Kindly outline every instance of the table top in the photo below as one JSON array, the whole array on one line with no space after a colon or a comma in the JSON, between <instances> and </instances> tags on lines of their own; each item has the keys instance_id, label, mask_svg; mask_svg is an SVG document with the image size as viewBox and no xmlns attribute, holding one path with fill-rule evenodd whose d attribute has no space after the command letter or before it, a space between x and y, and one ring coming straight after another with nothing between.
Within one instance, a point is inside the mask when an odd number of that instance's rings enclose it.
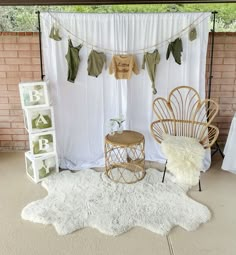
<instances>
[{"instance_id":1,"label":"table top","mask_svg":"<svg viewBox=\"0 0 236 255\"><path fill-rule=\"evenodd\" d=\"M114 135L106 135L105 140L108 143L120 145L124 145L124 146L136 144L140 143L144 141L144 137L141 133L134 131L129 130L125 130L120 134L116 132Z\"/></svg>"}]
</instances>

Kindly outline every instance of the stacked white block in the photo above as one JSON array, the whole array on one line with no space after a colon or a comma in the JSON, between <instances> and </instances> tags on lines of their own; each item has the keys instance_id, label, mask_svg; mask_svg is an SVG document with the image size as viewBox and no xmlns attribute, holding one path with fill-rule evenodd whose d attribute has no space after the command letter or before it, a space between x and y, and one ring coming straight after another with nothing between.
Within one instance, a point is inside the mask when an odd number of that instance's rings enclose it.
<instances>
[{"instance_id":1,"label":"stacked white block","mask_svg":"<svg viewBox=\"0 0 236 255\"><path fill-rule=\"evenodd\" d=\"M41 181L45 178L54 173L58 172L58 162L56 153L53 153L45 155L38 157L34 157L30 151L29 151L25 153L26 172L29 177L37 183Z\"/></svg>"},{"instance_id":2,"label":"stacked white block","mask_svg":"<svg viewBox=\"0 0 236 255\"><path fill-rule=\"evenodd\" d=\"M49 100L47 87L47 83L43 81L35 82L20 83L19 85L22 108L23 108L25 126L29 134L29 141L30 151L25 153L26 173L33 181L37 183L45 178L50 175L59 171L57 154L56 151L56 145L55 128L53 107L49 106Z\"/></svg>"},{"instance_id":3,"label":"stacked white block","mask_svg":"<svg viewBox=\"0 0 236 255\"><path fill-rule=\"evenodd\" d=\"M24 118L25 126L27 130L30 134L47 131L54 130L55 130L54 116L53 107L35 107L37 108L24 109Z\"/></svg>"}]
</instances>

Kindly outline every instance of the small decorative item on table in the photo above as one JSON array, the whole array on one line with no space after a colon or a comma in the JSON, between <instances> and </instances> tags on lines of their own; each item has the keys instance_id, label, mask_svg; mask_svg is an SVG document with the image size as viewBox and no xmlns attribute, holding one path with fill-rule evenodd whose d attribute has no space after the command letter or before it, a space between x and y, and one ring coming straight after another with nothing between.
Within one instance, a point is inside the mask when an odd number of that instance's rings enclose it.
<instances>
[{"instance_id":1,"label":"small decorative item on table","mask_svg":"<svg viewBox=\"0 0 236 255\"><path fill-rule=\"evenodd\" d=\"M113 123L117 123L118 126L117 131L118 134L122 134L123 132L123 128L122 123L125 121L122 116L119 118L113 118L109 120Z\"/></svg>"},{"instance_id":2,"label":"small decorative item on table","mask_svg":"<svg viewBox=\"0 0 236 255\"><path fill-rule=\"evenodd\" d=\"M134 183L143 179L145 175L145 170L144 166L145 158L144 147L145 143L144 136L140 133L133 131L128 130L124 130L122 134L116 133L112 136L108 134L105 138L105 163L106 175L112 180L116 182L125 183Z\"/></svg>"}]
</instances>

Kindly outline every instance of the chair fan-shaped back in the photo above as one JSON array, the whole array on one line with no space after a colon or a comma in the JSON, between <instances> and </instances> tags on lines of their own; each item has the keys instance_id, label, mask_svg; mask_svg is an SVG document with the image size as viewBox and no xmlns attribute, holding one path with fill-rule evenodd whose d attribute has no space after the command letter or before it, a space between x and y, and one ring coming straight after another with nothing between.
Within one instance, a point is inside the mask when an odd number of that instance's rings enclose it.
<instances>
[{"instance_id":1,"label":"chair fan-shaped back","mask_svg":"<svg viewBox=\"0 0 236 255\"><path fill-rule=\"evenodd\" d=\"M209 126L216 115L218 111L218 105L213 100L207 99L202 101L198 93L194 88L187 86L180 86L172 90L169 95L167 100L161 97L155 99L153 103L153 110L157 117L160 125L155 127L160 129L163 133L180 136L184 136L197 138L200 141L206 140L206 136L208 138Z\"/></svg>"}]
</instances>

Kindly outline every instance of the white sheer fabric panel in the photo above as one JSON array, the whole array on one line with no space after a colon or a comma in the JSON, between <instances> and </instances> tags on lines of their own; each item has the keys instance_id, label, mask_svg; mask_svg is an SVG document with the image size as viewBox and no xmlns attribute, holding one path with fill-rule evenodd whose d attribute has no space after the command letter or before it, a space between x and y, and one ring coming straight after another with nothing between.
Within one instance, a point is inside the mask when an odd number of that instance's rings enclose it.
<instances>
[{"instance_id":1,"label":"white sheer fabric panel","mask_svg":"<svg viewBox=\"0 0 236 255\"><path fill-rule=\"evenodd\" d=\"M129 53L141 48L146 48L166 40L181 31L199 17L197 22L203 21L196 26L197 32L197 39L191 42L188 38L188 32L181 36L183 44L182 65L176 64L172 55L166 61L166 53L168 45L168 40L157 48L161 56L161 60L157 67L156 84L157 94L153 96L149 77L147 71L141 69L143 53L135 54L140 71L138 75L133 74L131 80L116 80L113 75L108 75L108 69L104 70L100 76L96 78L87 75L87 60L91 49L84 44L79 54L81 60L77 77L74 84L67 81L67 63L65 57L68 46L68 32L60 27L60 33L63 38L62 41L55 41L49 38L51 28L55 21L49 13L41 13L41 20L43 51L43 57L46 77L49 81L51 98L55 112L57 147L60 163L60 167L75 170L98 166L104 166L104 137L107 132L106 122L110 119L123 114L125 118L125 128L138 131L145 135L145 151L147 160L163 162L163 156L158 145L150 134L150 124L153 120L152 103L156 96L166 97L174 87L182 85L189 85L195 88L204 99L205 95L205 76L206 56L208 40L208 21L209 13L167 13L159 14L155 13L143 14L89 14L67 13L51 13L59 22L73 34L87 42L97 46L94 50L101 51L99 47L114 50L114 54L124 50ZM70 35L73 45L77 46L81 43L78 38ZM107 51L107 65L111 63L112 54ZM209 153L205 161L205 169L207 169L210 163ZM148 50L152 52L155 48Z\"/></svg>"}]
</instances>

